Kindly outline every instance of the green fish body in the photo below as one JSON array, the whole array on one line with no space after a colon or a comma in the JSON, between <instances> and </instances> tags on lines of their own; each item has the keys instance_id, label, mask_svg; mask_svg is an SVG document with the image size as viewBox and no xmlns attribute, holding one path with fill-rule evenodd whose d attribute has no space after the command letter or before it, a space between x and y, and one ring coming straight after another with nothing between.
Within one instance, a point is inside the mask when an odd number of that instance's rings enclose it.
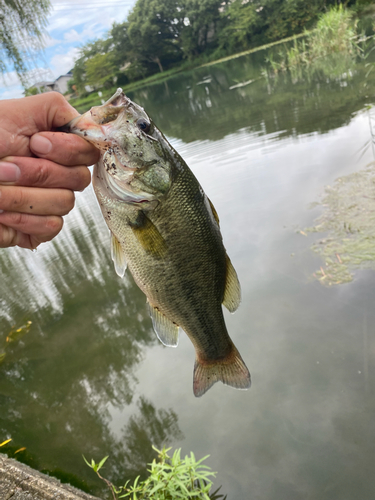
<instances>
[{"instance_id":1,"label":"green fish body","mask_svg":"<svg viewBox=\"0 0 375 500\"><path fill-rule=\"evenodd\" d=\"M185 331L194 345L196 353L193 387L195 396L202 396L217 380L241 390L250 387L250 374L239 353L228 335L222 311L222 303L233 313L240 303L240 287L236 273L224 248L217 213L190 169L157 128L142 108L128 99L120 88L108 102L91 110L68 124L68 130L86 138L101 150L101 159L94 168L93 184L103 215L112 234L112 256L117 274L123 276L127 266L140 289L145 293L155 332L163 344L175 347L178 343L179 328Z\"/></svg>"}]
</instances>

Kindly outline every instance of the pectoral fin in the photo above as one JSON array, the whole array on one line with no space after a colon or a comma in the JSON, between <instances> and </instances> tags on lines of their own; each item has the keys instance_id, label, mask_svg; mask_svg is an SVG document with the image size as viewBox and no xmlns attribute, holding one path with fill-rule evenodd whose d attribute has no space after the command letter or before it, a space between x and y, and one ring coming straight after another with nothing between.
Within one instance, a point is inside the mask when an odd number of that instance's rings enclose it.
<instances>
[{"instance_id":1,"label":"pectoral fin","mask_svg":"<svg viewBox=\"0 0 375 500\"><path fill-rule=\"evenodd\" d=\"M164 256L166 252L167 248L165 241L155 225L153 223L142 211L139 211L136 221L130 224L134 234L143 248L149 253L153 254L155 256L160 258Z\"/></svg>"},{"instance_id":2,"label":"pectoral fin","mask_svg":"<svg viewBox=\"0 0 375 500\"><path fill-rule=\"evenodd\" d=\"M165 345L171 347L177 347L178 343L178 331L179 327L169 319L155 307L153 307L148 301L148 308L152 321L155 332L160 341Z\"/></svg>"},{"instance_id":3,"label":"pectoral fin","mask_svg":"<svg viewBox=\"0 0 375 500\"><path fill-rule=\"evenodd\" d=\"M241 289L237 274L228 256L226 254L226 283L224 295L223 304L231 313L235 312L239 306L241 301Z\"/></svg>"},{"instance_id":4,"label":"pectoral fin","mask_svg":"<svg viewBox=\"0 0 375 500\"><path fill-rule=\"evenodd\" d=\"M127 267L127 263L121 245L115 236L111 232L111 256L114 263L116 273L122 278L124 275Z\"/></svg>"}]
</instances>

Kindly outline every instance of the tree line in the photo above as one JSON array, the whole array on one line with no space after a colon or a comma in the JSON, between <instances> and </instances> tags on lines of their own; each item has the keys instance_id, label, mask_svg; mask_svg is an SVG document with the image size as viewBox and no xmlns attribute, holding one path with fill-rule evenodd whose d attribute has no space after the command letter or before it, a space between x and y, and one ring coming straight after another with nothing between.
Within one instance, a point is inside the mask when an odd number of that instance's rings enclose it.
<instances>
[{"instance_id":1,"label":"tree line","mask_svg":"<svg viewBox=\"0 0 375 500\"><path fill-rule=\"evenodd\" d=\"M73 69L73 78L69 86L77 93L82 95L92 90L111 88L115 85L122 86L158 72L162 72L183 63L190 64L221 57L297 34L312 27L320 15L333 5L337 5L337 0L143 0L138 0L125 22L114 23L106 37L91 41L82 47ZM345 6L372 3L368 0L346 0Z\"/></svg>"}]
</instances>

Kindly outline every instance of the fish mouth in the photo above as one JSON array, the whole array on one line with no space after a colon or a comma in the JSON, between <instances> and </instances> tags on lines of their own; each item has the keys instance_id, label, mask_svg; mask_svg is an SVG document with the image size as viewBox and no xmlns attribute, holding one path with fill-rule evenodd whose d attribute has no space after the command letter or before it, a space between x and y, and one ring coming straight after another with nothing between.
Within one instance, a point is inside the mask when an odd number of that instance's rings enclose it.
<instances>
[{"instance_id":1,"label":"fish mouth","mask_svg":"<svg viewBox=\"0 0 375 500\"><path fill-rule=\"evenodd\" d=\"M60 128L62 132L73 133L85 139L96 147L102 152L99 164L103 176L109 189L118 200L131 204L138 205L152 202L157 199L152 194L140 191L135 193L130 184L134 173L137 170L138 166L130 167L129 165L130 161L125 150L118 143L115 137L116 124L114 123L121 113L125 113L127 109L133 105L132 101L126 97L121 88L118 88L115 94L106 102L102 105L92 107L88 112L76 117L67 124Z\"/></svg>"},{"instance_id":2,"label":"fish mouth","mask_svg":"<svg viewBox=\"0 0 375 500\"><path fill-rule=\"evenodd\" d=\"M106 102L100 106L94 106L87 112L82 115L76 117L64 126L60 127L59 131L75 134L82 137L90 142L99 149L103 151L108 150L112 145L108 142L115 142L109 135L108 124L115 121L121 112L131 105L131 100L125 96L121 88L118 88L115 94Z\"/></svg>"}]
</instances>

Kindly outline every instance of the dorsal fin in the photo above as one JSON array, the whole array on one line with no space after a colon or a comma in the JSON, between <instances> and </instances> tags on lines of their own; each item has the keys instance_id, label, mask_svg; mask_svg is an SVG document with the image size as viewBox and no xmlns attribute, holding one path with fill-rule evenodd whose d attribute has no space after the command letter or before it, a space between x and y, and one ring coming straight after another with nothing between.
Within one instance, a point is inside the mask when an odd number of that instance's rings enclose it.
<instances>
[{"instance_id":1,"label":"dorsal fin","mask_svg":"<svg viewBox=\"0 0 375 500\"><path fill-rule=\"evenodd\" d=\"M136 221L131 223L130 224L131 229L141 245L147 252L152 254L158 257L162 257L165 255L167 248L165 241L155 225L153 223L142 211L139 211Z\"/></svg>"},{"instance_id":2,"label":"dorsal fin","mask_svg":"<svg viewBox=\"0 0 375 500\"><path fill-rule=\"evenodd\" d=\"M125 273L127 266L127 262L126 262L124 253L122 249L121 245L112 232L111 234L111 256L114 263L115 270L119 277L123 277Z\"/></svg>"},{"instance_id":3,"label":"dorsal fin","mask_svg":"<svg viewBox=\"0 0 375 500\"><path fill-rule=\"evenodd\" d=\"M153 306L148 302L148 308L152 321L155 332L160 341L165 345L171 347L177 347L178 343L178 325L174 323L169 319L162 313L160 312L158 308Z\"/></svg>"},{"instance_id":4,"label":"dorsal fin","mask_svg":"<svg viewBox=\"0 0 375 500\"><path fill-rule=\"evenodd\" d=\"M227 254L226 257L226 282L224 295L223 304L231 313L235 312L239 306L241 301L241 289L237 274Z\"/></svg>"}]
</instances>

